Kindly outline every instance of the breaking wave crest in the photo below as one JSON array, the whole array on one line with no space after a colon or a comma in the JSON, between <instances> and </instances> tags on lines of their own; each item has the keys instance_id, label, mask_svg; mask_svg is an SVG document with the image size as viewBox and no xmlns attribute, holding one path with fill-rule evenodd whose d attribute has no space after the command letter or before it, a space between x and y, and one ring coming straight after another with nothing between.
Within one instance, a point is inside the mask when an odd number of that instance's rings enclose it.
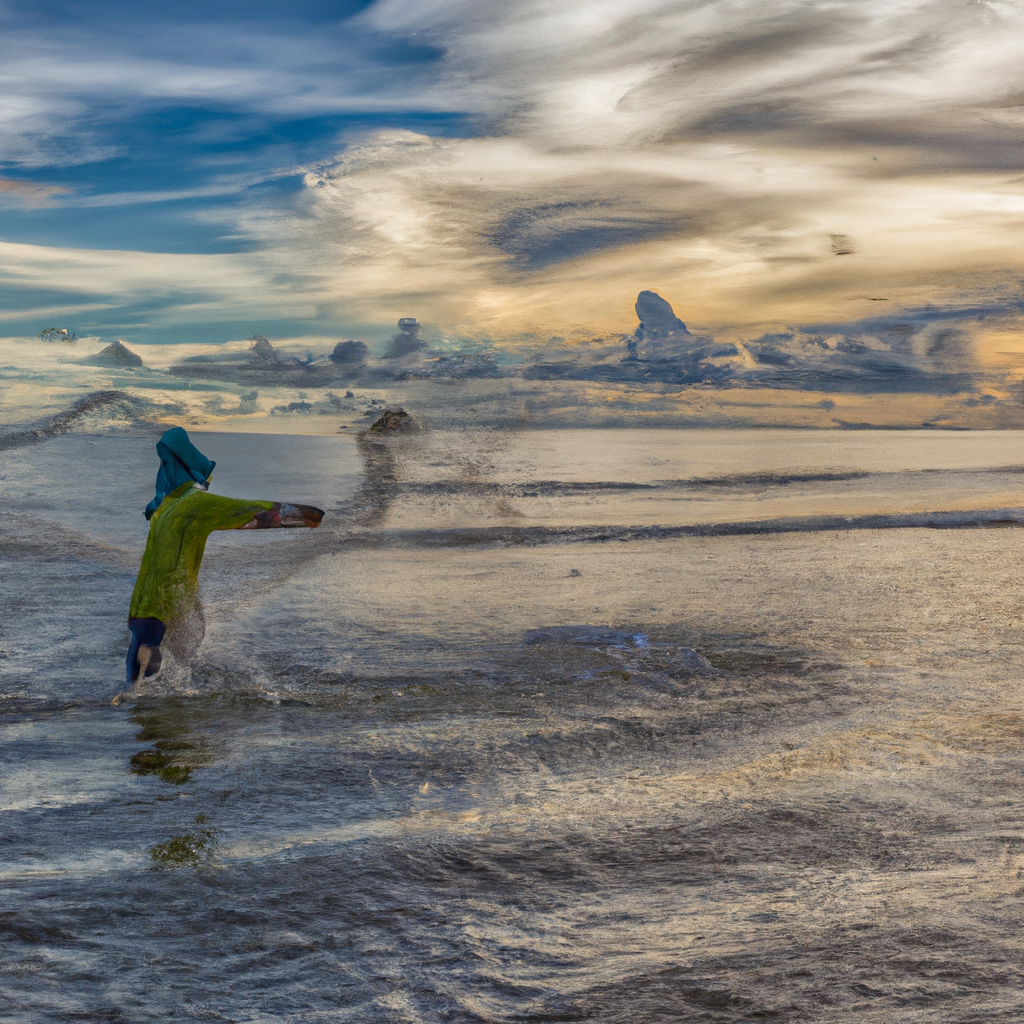
<instances>
[{"instance_id":1,"label":"breaking wave crest","mask_svg":"<svg viewBox=\"0 0 1024 1024\"><path fill-rule=\"evenodd\" d=\"M138 419L138 403L125 392L118 390L102 390L93 392L76 402L70 407L52 416L29 429L7 433L0 436L0 451L5 451L47 440L69 431L81 420L105 408L120 406L122 411L128 412L131 420Z\"/></svg>"},{"instance_id":2,"label":"breaking wave crest","mask_svg":"<svg viewBox=\"0 0 1024 1024\"><path fill-rule=\"evenodd\" d=\"M545 480L513 482L479 481L475 480L405 481L396 484L398 491L404 495L421 497L457 495L521 497L565 497L613 492L636 492L701 491L710 489L735 490L754 488L781 487L798 484L840 482L867 478L870 474L864 471L841 472L728 474L721 476L699 477L641 482L608 480L588 481Z\"/></svg>"},{"instance_id":3,"label":"breaking wave crest","mask_svg":"<svg viewBox=\"0 0 1024 1024\"><path fill-rule=\"evenodd\" d=\"M369 530L340 533L335 536L331 547L483 547L533 547L551 544L587 544L667 540L684 537L718 537L837 531L898 529L973 529L1018 526L1024 525L1024 507L998 509L826 516L784 517L772 519L675 525L483 527L421 530Z\"/></svg>"}]
</instances>

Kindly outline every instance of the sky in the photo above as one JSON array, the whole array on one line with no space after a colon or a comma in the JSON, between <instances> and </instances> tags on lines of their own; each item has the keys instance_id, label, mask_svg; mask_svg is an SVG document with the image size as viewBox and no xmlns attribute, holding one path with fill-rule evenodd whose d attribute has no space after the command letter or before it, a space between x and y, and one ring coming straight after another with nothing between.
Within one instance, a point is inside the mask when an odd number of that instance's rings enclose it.
<instances>
[{"instance_id":1,"label":"sky","mask_svg":"<svg viewBox=\"0 0 1024 1024\"><path fill-rule=\"evenodd\" d=\"M273 339L365 339L380 350L400 316L416 316L433 337L516 350L553 337L576 340L634 330L637 292L657 291L696 334L744 345L897 347L943 373L979 368L1013 375L1024 350L1018 336L1024 297L1024 1L1001 0L396 0L368 2L143 2L0 0L0 335L32 335L52 325L130 344L231 341L259 333Z\"/></svg>"}]
</instances>

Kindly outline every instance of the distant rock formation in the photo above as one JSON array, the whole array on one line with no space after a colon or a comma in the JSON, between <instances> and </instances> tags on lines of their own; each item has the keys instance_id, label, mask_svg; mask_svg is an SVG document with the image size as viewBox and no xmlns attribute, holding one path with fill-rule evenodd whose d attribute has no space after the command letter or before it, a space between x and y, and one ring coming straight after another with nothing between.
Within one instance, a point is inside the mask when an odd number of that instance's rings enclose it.
<instances>
[{"instance_id":1,"label":"distant rock formation","mask_svg":"<svg viewBox=\"0 0 1024 1024\"><path fill-rule=\"evenodd\" d=\"M144 366L142 358L128 349L119 339L107 346L94 356L81 361L87 365L127 368L140 367Z\"/></svg>"},{"instance_id":2,"label":"distant rock formation","mask_svg":"<svg viewBox=\"0 0 1024 1024\"><path fill-rule=\"evenodd\" d=\"M277 353L273 346L265 337L255 335L250 339L253 343L250 349L249 362L253 367L265 368L277 366L279 362Z\"/></svg>"},{"instance_id":3,"label":"distant rock formation","mask_svg":"<svg viewBox=\"0 0 1024 1024\"><path fill-rule=\"evenodd\" d=\"M415 420L406 412L402 409L385 409L379 418L367 429L367 433L389 433L393 431L412 432L420 429Z\"/></svg>"},{"instance_id":4,"label":"distant rock formation","mask_svg":"<svg viewBox=\"0 0 1024 1024\"><path fill-rule=\"evenodd\" d=\"M677 358L689 349L688 341L693 337L680 319L676 317L670 303L653 291L645 290L639 293L635 306L636 314L640 322L627 346L632 359L666 359Z\"/></svg>"},{"instance_id":5,"label":"distant rock formation","mask_svg":"<svg viewBox=\"0 0 1024 1024\"><path fill-rule=\"evenodd\" d=\"M63 328L51 327L40 332L38 336L39 340L47 343L60 342L73 345L77 339L76 331Z\"/></svg>"},{"instance_id":6,"label":"distant rock formation","mask_svg":"<svg viewBox=\"0 0 1024 1024\"><path fill-rule=\"evenodd\" d=\"M639 293L635 306L636 315L641 322L637 331L647 337L655 338L675 334L690 335L685 323L676 317L670 303L651 290L644 290Z\"/></svg>"},{"instance_id":7,"label":"distant rock formation","mask_svg":"<svg viewBox=\"0 0 1024 1024\"><path fill-rule=\"evenodd\" d=\"M367 360L369 353L368 347L361 341L350 340L337 343L328 357L331 362L338 365L355 366L362 364Z\"/></svg>"},{"instance_id":8,"label":"distant rock formation","mask_svg":"<svg viewBox=\"0 0 1024 1024\"><path fill-rule=\"evenodd\" d=\"M421 326L415 318L403 317L398 320L399 333L392 336L389 346L381 358L386 360L399 359L413 354L426 348L426 344L419 336Z\"/></svg>"}]
</instances>

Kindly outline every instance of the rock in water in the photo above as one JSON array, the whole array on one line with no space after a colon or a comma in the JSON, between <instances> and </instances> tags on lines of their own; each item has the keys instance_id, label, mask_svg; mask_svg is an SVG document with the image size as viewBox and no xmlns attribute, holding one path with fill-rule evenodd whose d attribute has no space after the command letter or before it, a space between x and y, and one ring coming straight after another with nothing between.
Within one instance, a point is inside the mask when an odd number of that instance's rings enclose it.
<instances>
[{"instance_id":1,"label":"rock in water","mask_svg":"<svg viewBox=\"0 0 1024 1024\"><path fill-rule=\"evenodd\" d=\"M419 426L413 418L402 409L393 410L385 409L379 418L367 429L367 433L388 433L394 431L410 432L420 430Z\"/></svg>"},{"instance_id":2,"label":"rock in water","mask_svg":"<svg viewBox=\"0 0 1024 1024\"><path fill-rule=\"evenodd\" d=\"M96 355L84 361L91 365L118 367L143 367L143 360L138 355L130 351L120 340L116 341L107 346Z\"/></svg>"}]
</instances>

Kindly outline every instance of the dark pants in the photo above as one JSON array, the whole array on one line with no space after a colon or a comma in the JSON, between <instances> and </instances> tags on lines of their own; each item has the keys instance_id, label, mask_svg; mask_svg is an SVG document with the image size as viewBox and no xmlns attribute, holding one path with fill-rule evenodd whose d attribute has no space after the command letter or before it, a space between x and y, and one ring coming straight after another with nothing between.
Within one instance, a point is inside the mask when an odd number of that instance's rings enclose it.
<instances>
[{"instance_id":1,"label":"dark pants","mask_svg":"<svg viewBox=\"0 0 1024 1024\"><path fill-rule=\"evenodd\" d=\"M140 646L144 645L155 648L145 673L146 677L154 675L159 669L161 662L159 647L167 628L163 622L155 618L130 618L128 624L132 636L126 659L126 683L129 687L137 680L140 670L140 664L138 656Z\"/></svg>"}]
</instances>

